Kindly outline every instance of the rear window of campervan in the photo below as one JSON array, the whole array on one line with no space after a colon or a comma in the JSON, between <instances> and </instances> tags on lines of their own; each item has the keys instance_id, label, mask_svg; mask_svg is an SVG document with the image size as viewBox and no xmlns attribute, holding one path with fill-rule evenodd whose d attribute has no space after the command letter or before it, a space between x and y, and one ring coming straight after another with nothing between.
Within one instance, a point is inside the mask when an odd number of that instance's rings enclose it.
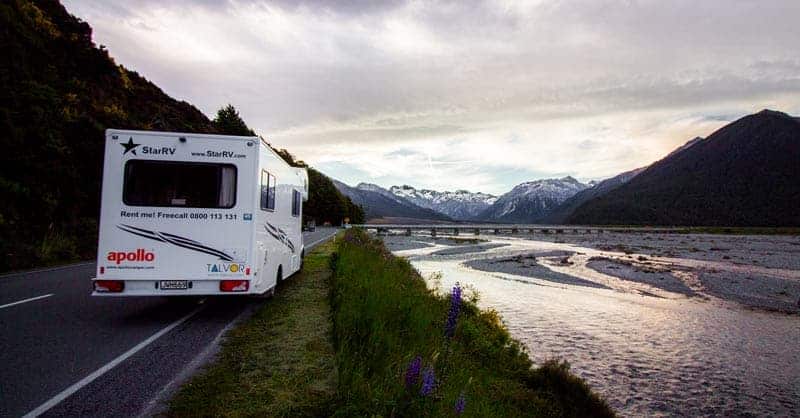
<instances>
[{"instance_id":1,"label":"rear window of campervan","mask_svg":"<svg viewBox=\"0 0 800 418\"><path fill-rule=\"evenodd\" d=\"M129 206L178 207L203 208L232 208L236 202L237 169L235 165L227 164L141 160L128 160L125 166L123 193L123 202Z\"/></svg>"}]
</instances>

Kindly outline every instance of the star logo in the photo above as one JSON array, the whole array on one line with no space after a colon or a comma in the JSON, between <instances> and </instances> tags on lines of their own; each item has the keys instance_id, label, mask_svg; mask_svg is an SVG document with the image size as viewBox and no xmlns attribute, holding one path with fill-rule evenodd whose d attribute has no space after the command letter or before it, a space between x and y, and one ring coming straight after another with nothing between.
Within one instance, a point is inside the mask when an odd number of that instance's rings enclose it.
<instances>
[{"instance_id":1,"label":"star logo","mask_svg":"<svg viewBox=\"0 0 800 418\"><path fill-rule=\"evenodd\" d=\"M134 143L132 137L130 137L128 142L126 143L121 143L125 150L124 149L123 155L128 153L130 151L134 154L132 155L137 155L135 148L139 146L141 144L138 144Z\"/></svg>"}]
</instances>

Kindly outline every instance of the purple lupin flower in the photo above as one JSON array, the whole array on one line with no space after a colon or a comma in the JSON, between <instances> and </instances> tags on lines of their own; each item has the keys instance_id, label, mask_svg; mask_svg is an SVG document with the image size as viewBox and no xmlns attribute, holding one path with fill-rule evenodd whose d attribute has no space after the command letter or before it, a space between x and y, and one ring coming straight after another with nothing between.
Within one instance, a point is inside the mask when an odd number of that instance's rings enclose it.
<instances>
[{"instance_id":1,"label":"purple lupin flower","mask_svg":"<svg viewBox=\"0 0 800 418\"><path fill-rule=\"evenodd\" d=\"M422 360L420 356L416 356L408 365L405 375L405 384L407 388L411 388L416 385L419 378Z\"/></svg>"},{"instance_id":2,"label":"purple lupin flower","mask_svg":"<svg viewBox=\"0 0 800 418\"><path fill-rule=\"evenodd\" d=\"M461 306L461 286L457 284L452 288L450 306L445 326L445 336L448 338L452 338L455 332L457 321Z\"/></svg>"},{"instance_id":3,"label":"purple lupin flower","mask_svg":"<svg viewBox=\"0 0 800 418\"><path fill-rule=\"evenodd\" d=\"M424 369L422 379L422 385L420 389L420 395L425 396L429 395L433 392L436 383L434 369L429 366Z\"/></svg>"},{"instance_id":4,"label":"purple lupin flower","mask_svg":"<svg viewBox=\"0 0 800 418\"><path fill-rule=\"evenodd\" d=\"M464 412L466 404L466 400L464 392L462 391L457 399L455 403L454 410L454 411L456 415L460 415Z\"/></svg>"}]
</instances>

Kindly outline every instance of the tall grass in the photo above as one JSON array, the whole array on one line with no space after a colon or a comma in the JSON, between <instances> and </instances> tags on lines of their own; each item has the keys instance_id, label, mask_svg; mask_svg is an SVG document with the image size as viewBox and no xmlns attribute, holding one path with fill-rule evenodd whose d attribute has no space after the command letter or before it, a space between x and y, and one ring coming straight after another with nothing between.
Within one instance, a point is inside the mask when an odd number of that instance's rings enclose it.
<instances>
[{"instance_id":1,"label":"tall grass","mask_svg":"<svg viewBox=\"0 0 800 418\"><path fill-rule=\"evenodd\" d=\"M433 293L408 262L391 255L382 244L362 231L354 229L348 231L339 243L332 261L334 271L332 291L333 327L339 382L335 416L455 416L461 411L456 406L460 399L464 416L484 417L543 416L613 416L607 404L592 392L583 381L568 372L568 364L551 361L535 369L518 342L512 339L495 312L480 311L473 303L463 302L453 337L448 339L444 332L450 301ZM409 366L418 355L422 359L420 368L432 370L436 376L433 389L428 395L416 378L411 385L408 378Z\"/></svg>"}]
</instances>

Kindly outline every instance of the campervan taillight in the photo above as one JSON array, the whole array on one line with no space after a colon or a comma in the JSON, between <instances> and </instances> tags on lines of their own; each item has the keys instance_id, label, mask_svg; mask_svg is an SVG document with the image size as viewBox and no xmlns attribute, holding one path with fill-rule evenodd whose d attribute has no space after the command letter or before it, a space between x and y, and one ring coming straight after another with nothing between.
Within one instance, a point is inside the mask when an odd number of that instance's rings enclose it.
<instances>
[{"instance_id":1,"label":"campervan taillight","mask_svg":"<svg viewBox=\"0 0 800 418\"><path fill-rule=\"evenodd\" d=\"M220 283L220 291L225 292L244 292L249 290L249 280L221 280Z\"/></svg>"},{"instance_id":2,"label":"campervan taillight","mask_svg":"<svg viewBox=\"0 0 800 418\"><path fill-rule=\"evenodd\" d=\"M94 289L96 292L113 293L118 293L124 291L124 281L118 280L95 280L94 283Z\"/></svg>"}]
</instances>

